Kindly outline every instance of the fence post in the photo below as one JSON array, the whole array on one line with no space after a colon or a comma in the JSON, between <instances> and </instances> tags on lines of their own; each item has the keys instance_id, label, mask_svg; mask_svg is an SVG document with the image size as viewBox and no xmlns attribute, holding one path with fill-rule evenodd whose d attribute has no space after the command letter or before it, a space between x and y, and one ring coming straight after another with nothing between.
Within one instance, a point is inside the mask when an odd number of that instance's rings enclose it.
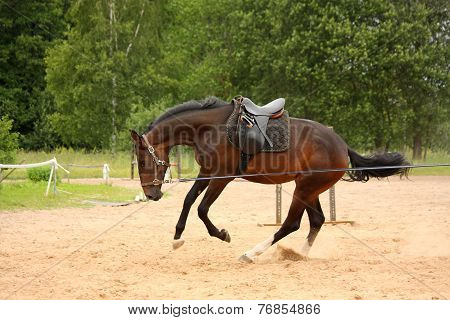
<instances>
[{"instance_id":1,"label":"fence post","mask_svg":"<svg viewBox=\"0 0 450 320\"><path fill-rule=\"evenodd\" d=\"M181 175L181 146L177 146L176 154L177 168L177 178L180 179Z\"/></svg>"},{"instance_id":2,"label":"fence post","mask_svg":"<svg viewBox=\"0 0 450 320\"><path fill-rule=\"evenodd\" d=\"M54 172L54 167L55 167L53 163L52 165L49 178L45 194L45 196L48 196L49 191L50 187Z\"/></svg>"},{"instance_id":3,"label":"fence post","mask_svg":"<svg viewBox=\"0 0 450 320\"><path fill-rule=\"evenodd\" d=\"M329 190L329 194L330 212L330 221L336 221L336 207L335 198L336 200L335 193L335 185L333 185ZM333 125L328 127L329 128L334 131Z\"/></svg>"},{"instance_id":4,"label":"fence post","mask_svg":"<svg viewBox=\"0 0 450 320\"><path fill-rule=\"evenodd\" d=\"M53 166L54 166L54 175L53 179L54 181L53 192L56 196L57 193L57 189L56 187L57 181L57 172L58 168L56 164L56 161Z\"/></svg>"},{"instance_id":5,"label":"fence post","mask_svg":"<svg viewBox=\"0 0 450 320\"><path fill-rule=\"evenodd\" d=\"M336 221L336 213L335 194L335 186L333 185L329 190L329 194L330 212L330 221Z\"/></svg>"},{"instance_id":6,"label":"fence post","mask_svg":"<svg viewBox=\"0 0 450 320\"><path fill-rule=\"evenodd\" d=\"M134 144L131 150L131 158L130 175L130 179L133 180L134 180L134 167L137 162L136 160L136 156L134 146Z\"/></svg>"},{"instance_id":7,"label":"fence post","mask_svg":"<svg viewBox=\"0 0 450 320\"><path fill-rule=\"evenodd\" d=\"M282 186L281 184L277 184L276 187L276 224L281 224L282 216L282 207L281 209L282 201Z\"/></svg>"},{"instance_id":8,"label":"fence post","mask_svg":"<svg viewBox=\"0 0 450 320\"><path fill-rule=\"evenodd\" d=\"M109 173L110 169L108 165L108 164L105 163L103 166L103 180L106 185L108 184L109 178Z\"/></svg>"}]
</instances>

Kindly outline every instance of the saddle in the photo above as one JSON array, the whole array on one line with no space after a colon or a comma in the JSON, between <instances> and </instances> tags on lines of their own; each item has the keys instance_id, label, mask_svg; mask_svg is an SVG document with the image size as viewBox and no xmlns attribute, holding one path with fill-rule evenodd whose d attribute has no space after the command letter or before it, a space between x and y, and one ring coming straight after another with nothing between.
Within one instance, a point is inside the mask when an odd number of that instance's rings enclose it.
<instances>
[{"instance_id":1,"label":"saddle","mask_svg":"<svg viewBox=\"0 0 450 320\"><path fill-rule=\"evenodd\" d=\"M282 117L284 113L285 98L279 98L263 106L259 106L253 103L250 99L240 96L233 99L233 101L235 108L238 108L237 134L238 146L241 152L239 170L241 174L246 169L248 162L253 155L262 151L266 143L272 148L274 144L267 134L267 130L269 119L276 119Z\"/></svg>"},{"instance_id":2,"label":"saddle","mask_svg":"<svg viewBox=\"0 0 450 320\"><path fill-rule=\"evenodd\" d=\"M248 98L242 97L242 104L246 112L256 116L266 116L272 118L277 118L281 116L284 111L285 99L283 98L279 98L263 106L259 106L255 104Z\"/></svg>"}]
</instances>

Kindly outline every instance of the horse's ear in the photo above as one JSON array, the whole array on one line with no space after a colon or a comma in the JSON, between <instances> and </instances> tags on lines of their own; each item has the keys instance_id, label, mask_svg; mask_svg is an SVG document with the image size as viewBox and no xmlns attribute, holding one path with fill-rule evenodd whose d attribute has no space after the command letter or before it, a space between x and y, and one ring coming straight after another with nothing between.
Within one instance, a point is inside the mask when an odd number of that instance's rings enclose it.
<instances>
[{"instance_id":1,"label":"horse's ear","mask_svg":"<svg viewBox=\"0 0 450 320\"><path fill-rule=\"evenodd\" d=\"M140 139L140 137L138 133L134 130L130 130L131 137L133 141L137 144L139 143Z\"/></svg>"}]
</instances>

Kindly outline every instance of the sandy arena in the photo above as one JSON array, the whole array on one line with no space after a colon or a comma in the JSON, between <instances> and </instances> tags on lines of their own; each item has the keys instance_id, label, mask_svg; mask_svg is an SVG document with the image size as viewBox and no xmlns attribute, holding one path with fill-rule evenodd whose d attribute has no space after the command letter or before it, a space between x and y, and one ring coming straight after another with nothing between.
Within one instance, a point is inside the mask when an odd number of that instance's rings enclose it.
<instances>
[{"instance_id":1,"label":"sandy arena","mask_svg":"<svg viewBox=\"0 0 450 320\"><path fill-rule=\"evenodd\" d=\"M303 217L301 229L271 248L253 264L244 264L237 261L239 256L276 231L276 227L257 227L258 223L275 222L275 187L241 182L232 182L211 208L210 217L217 227L227 229L231 236L231 244L210 237L196 213L198 199L191 212L184 235L186 244L175 252L172 248L172 237L185 195L192 183L181 183L163 186L168 195L158 202L140 203L122 207L98 207L87 209L76 208L42 211L0 212L0 293L2 299L444 299L450 297L450 177L413 177L407 180L394 177L389 180L360 183L339 182L336 187L337 215L340 220L355 220L355 225L324 226L311 250L309 261L296 260L297 256L289 253L300 248L309 229L307 214ZM293 184L285 184L283 188L283 213L285 217L290 202ZM328 218L329 206L327 192L321 196L322 206ZM115 185L138 186L138 181L114 180Z\"/></svg>"}]
</instances>

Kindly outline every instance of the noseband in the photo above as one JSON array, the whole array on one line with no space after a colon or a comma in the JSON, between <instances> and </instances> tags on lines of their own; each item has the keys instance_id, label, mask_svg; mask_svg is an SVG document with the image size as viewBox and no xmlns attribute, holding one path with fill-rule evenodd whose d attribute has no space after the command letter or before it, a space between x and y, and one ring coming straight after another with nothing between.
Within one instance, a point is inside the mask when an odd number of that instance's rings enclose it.
<instances>
[{"instance_id":1,"label":"noseband","mask_svg":"<svg viewBox=\"0 0 450 320\"><path fill-rule=\"evenodd\" d=\"M142 135L143 141L144 139L144 144L147 148L148 151L152 157L152 158L154 162L157 166L163 166L167 167L170 172L170 164L163 160L160 160L157 156L154 148L149 142L146 136ZM166 181L155 178L153 182L141 183L142 187L146 186L150 186L159 185L165 183ZM170 182L170 181L171 180L167 181ZM171 171L170 174L171 176Z\"/></svg>"}]
</instances>

